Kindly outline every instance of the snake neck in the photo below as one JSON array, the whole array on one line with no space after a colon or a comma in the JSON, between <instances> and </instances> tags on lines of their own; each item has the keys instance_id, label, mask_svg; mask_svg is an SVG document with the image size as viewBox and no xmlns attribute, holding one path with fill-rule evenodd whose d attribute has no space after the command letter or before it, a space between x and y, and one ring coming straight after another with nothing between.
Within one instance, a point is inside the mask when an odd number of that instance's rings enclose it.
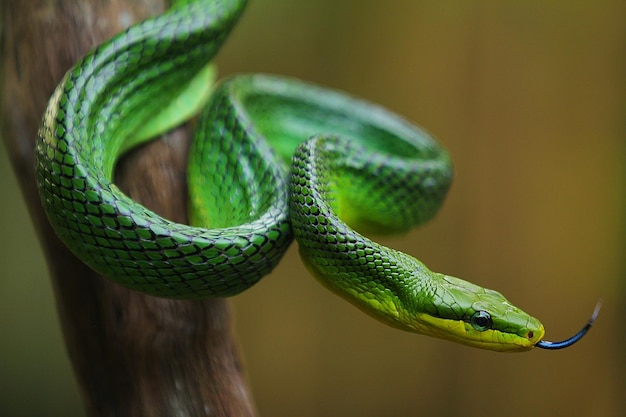
<instances>
[{"instance_id":1,"label":"snake neck","mask_svg":"<svg viewBox=\"0 0 626 417\"><path fill-rule=\"evenodd\" d=\"M349 202L345 198L347 183L344 172L354 169L354 155L361 155L367 151L360 149L350 151L351 145L337 138L320 136L307 141L297 149L292 163L291 186L291 213L292 225L303 261L312 274L327 287L376 319L399 329L446 339L486 349L515 351L531 349L543 335L543 327L539 322L508 302L500 293L481 287L460 279L433 272L412 256L380 245L361 235L347 224L343 215ZM489 324L481 327L473 321L476 315L489 317ZM347 215L348 222L355 220Z\"/></svg>"},{"instance_id":2,"label":"snake neck","mask_svg":"<svg viewBox=\"0 0 626 417\"><path fill-rule=\"evenodd\" d=\"M342 169L349 165L345 149L354 145L333 137L316 137L304 143L297 149L293 159L291 181L291 209L292 227L299 245L299 252L306 267L322 284L375 318L395 327L405 328L409 316L414 316L416 310L424 308L419 304L429 302L420 295L429 293L428 287L432 285L434 275L419 261L402 253L378 244L358 233L345 221L346 217L353 219L346 207L349 203L339 193Z\"/></svg>"}]
</instances>

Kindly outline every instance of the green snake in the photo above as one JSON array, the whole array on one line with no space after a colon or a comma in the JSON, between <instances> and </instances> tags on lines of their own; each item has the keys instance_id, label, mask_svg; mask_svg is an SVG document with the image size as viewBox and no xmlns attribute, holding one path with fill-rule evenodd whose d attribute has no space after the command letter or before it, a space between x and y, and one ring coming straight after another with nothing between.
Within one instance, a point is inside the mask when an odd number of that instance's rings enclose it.
<instances>
[{"instance_id":1,"label":"green snake","mask_svg":"<svg viewBox=\"0 0 626 417\"><path fill-rule=\"evenodd\" d=\"M375 318L394 327L496 351L525 351L536 346L553 349L569 346L584 335L597 315L597 310L582 331L564 342L544 342L544 326L498 293L454 277L432 272L416 258L371 241L360 233L398 233L428 221L440 208L452 179L452 164L446 151L428 133L384 109L348 95L292 79L267 75L238 75L214 84L212 59L244 10L245 0L192 0L175 2L163 15L141 22L92 50L66 74L49 101L38 135L35 153L37 182L42 205L57 235L77 257L97 272L128 288L156 296L181 299L231 296L244 291L272 271L295 236L304 265L322 284ZM169 221L133 201L112 183L116 159L125 151L181 123L199 113L189 159L190 226Z\"/></svg>"}]
</instances>

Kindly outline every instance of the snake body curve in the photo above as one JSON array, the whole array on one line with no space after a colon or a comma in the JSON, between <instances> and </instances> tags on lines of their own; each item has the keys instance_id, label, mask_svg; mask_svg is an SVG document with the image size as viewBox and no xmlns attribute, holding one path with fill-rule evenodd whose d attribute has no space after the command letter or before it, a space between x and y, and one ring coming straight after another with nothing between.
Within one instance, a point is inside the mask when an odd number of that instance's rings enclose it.
<instances>
[{"instance_id":1,"label":"snake body curve","mask_svg":"<svg viewBox=\"0 0 626 417\"><path fill-rule=\"evenodd\" d=\"M39 132L35 153L38 188L45 212L60 239L91 268L126 287L157 296L173 298L225 297L244 291L273 269L295 236L305 265L323 284L377 319L399 328L488 349L504 351L531 350L544 336L542 323L511 304L501 294L456 278L432 272L417 259L373 242L358 232L401 232L428 221L440 208L452 178L452 167L447 153L430 135L384 109L340 93L295 80L266 75L239 75L210 86L210 62L244 9L245 0L197 0L176 2L165 14L140 23L93 50L69 71L52 96ZM125 196L112 182L115 161L122 152L184 121L201 109L189 158L188 176L192 225L177 224L154 213Z\"/></svg>"}]
</instances>

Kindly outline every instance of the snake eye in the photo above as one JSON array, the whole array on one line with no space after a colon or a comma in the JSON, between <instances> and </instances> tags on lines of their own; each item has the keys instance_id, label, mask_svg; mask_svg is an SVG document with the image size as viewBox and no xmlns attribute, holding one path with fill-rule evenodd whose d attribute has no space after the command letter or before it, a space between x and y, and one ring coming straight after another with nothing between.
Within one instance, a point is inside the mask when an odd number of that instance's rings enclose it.
<instances>
[{"instance_id":1,"label":"snake eye","mask_svg":"<svg viewBox=\"0 0 626 417\"><path fill-rule=\"evenodd\" d=\"M481 332L490 329L492 325L492 320L490 314L485 311L481 310L475 312L470 318L470 323L474 329Z\"/></svg>"}]
</instances>

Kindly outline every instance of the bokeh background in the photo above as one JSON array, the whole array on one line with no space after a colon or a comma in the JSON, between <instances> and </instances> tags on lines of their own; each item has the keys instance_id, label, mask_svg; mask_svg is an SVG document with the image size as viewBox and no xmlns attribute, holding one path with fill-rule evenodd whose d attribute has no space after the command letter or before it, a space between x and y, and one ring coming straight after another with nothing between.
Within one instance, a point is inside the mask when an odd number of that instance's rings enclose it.
<instances>
[{"instance_id":1,"label":"bokeh background","mask_svg":"<svg viewBox=\"0 0 626 417\"><path fill-rule=\"evenodd\" d=\"M545 416L560 415L601 417L623 415L626 404L625 320L626 234L626 123L626 4L618 0L509 1L255 0L218 59L222 76L234 72L269 72L299 77L350 92L389 107L433 132L449 150L455 162L456 178L445 206L432 224L403 236L378 240L418 257L433 269L497 289L545 323L548 339L560 340L580 329L599 297L605 301L601 315L588 337L576 346L559 352L537 351L520 354L492 353L394 330L370 319L314 281L300 264L295 246L274 273L248 292L233 299L237 329L257 405L263 416ZM0 266L0 416L84 416L62 340L45 265L4 148L0 146Z\"/></svg>"}]
</instances>

